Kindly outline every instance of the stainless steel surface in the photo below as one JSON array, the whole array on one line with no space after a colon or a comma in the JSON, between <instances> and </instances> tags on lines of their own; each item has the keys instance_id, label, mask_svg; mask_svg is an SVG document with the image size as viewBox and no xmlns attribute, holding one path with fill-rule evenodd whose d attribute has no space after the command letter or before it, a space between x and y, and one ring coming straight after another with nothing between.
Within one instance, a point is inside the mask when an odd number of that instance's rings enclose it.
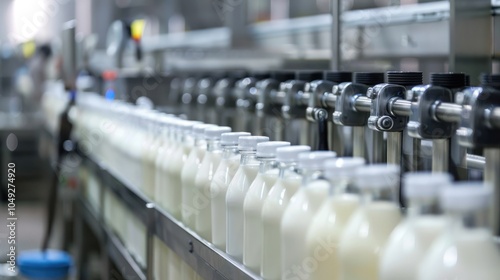
<instances>
[{"instance_id":1,"label":"stainless steel surface","mask_svg":"<svg viewBox=\"0 0 500 280\"><path fill-rule=\"evenodd\" d=\"M64 79L65 85L71 89L76 89L75 81L76 82L77 69L76 46L75 38L76 32L76 24L75 20L64 23L62 34L62 60L63 68L62 74Z\"/></svg>"},{"instance_id":2,"label":"stainless steel surface","mask_svg":"<svg viewBox=\"0 0 500 280\"><path fill-rule=\"evenodd\" d=\"M495 235L500 235L500 170L500 149L496 148L488 148L484 150L486 162L484 173L484 181L489 184L493 188L492 203L490 207L490 213L489 217L491 222L490 225Z\"/></svg>"},{"instance_id":3,"label":"stainless steel surface","mask_svg":"<svg viewBox=\"0 0 500 280\"><path fill-rule=\"evenodd\" d=\"M432 140L432 172L438 173L443 172L448 172L449 164L449 139L436 139Z\"/></svg>"},{"instance_id":4,"label":"stainless steel surface","mask_svg":"<svg viewBox=\"0 0 500 280\"><path fill-rule=\"evenodd\" d=\"M353 157L361 157L365 158L366 157L365 144L364 137L365 139L365 127L354 127L352 128L353 150Z\"/></svg>"},{"instance_id":5,"label":"stainless steel surface","mask_svg":"<svg viewBox=\"0 0 500 280\"><path fill-rule=\"evenodd\" d=\"M331 27L332 30L331 35L331 69L337 70L342 69L341 62L341 52L342 40L341 42L342 34L341 22L342 0L331 0L331 22L332 20Z\"/></svg>"},{"instance_id":6,"label":"stainless steel surface","mask_svg":"<svg viewBox=\"0 0 500 280\"><path fill-rule=\"evenodd\" d=\"M402 136L401 132L387 132L387 163L392 164L400 165L401 163L402 151Z\"/></svg>"},{"instance_id":7,"label":"stainless steel surface","mask_svg":"<svg viewBox=\"0 0 500 280\"><path fill-rule=\"evenodd\" d=\"M366 137L364 138L367 147L368 161L370 164L377 163L385 163L387 159L387 143L384 138L384 134L385 133L369 129L365 133Z\"/></svg>"},{"instance_id":8,"label":"stainless steel surface","mask_svg":"<svg viewBox=\"0 0 500 280\"><path fill-rule=\"evenodd\" d=\"M460 105L448 103L440 103L435 109L434 113L436 118L441 121L448 122L458 122L460 121L460 117L462 113L462 106Z\"/></svg>"},{"instance_id":9,"label":"stainless steel surface","mask_svg":"<svg viewBox=\"0 0 500 280\"><path fill-rule=\"evenodd\" d=\"M485 157L471 154L466 154L466 161L465 163L467 168L471 168L483 170L485 167Z\"/></svg>"},{"instance_id":10,"label":"stainless steel surface","mask_svg":"<svg viewBox=\"0 0 500 280\"><path fill-rule=\"evenodd\" d=\"M389 104L390 108L390 111L394 114L398 115L399 116L410 116L411 114L411 101L404 100L400 99L398 99L393 102Z\"/></svg>"}]
</instances>

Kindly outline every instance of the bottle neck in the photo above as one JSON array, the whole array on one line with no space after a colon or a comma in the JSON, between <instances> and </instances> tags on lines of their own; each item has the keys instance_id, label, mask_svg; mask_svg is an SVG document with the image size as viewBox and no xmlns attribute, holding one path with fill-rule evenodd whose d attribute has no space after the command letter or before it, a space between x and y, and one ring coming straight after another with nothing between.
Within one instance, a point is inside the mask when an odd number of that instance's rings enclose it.
<instances>
[{"instance_id":1,"label":"bottle neck","mask_svg":"<svg viewBox=\"0 0 500 280\"><path fill-rule=\"evenodd\" d=\"M222 146L223 153L222 157L225 159L228 159L236 155L238 155L238 150L237 145L226 145Z\"/></svg>"},{"instance_id":2,"label":"bottle neck","mask_svg":"<svg viewBox=\"0 0 500 280\"><path fill-rule=\"evenodd\" d=\"M394 192L392 188L362 188L360 191L361 198L361 202L363 205L368 204L374 202L394 202L395 200Z\"/></svg>"},{"instance_id":3,"label":"bottle neck","mask_svg":"<svg viewBox=\"0 0 500 280\"><path fill-rule=\"evenodd\" d=\"M240 151L241 157L240 162L240 166L250 166L254 165L255 166L259 166L260 164L256 157L256 151L254 150L252 151Z\"/></svg>"},{"instance_id":4,"label":"bottle neck","mask_svg":"<svg viewBox=\"0 0 500 280\"><path fill-rule=\"evenodd\" d=\"M444 213L450 218L451 224L450 229L454 231L466 229L479 229L486 230L490 231L490 228L486 213L480 210L476 211L451 211L449 210Z\"/></svg>"},{"instance_id":5,"label":"bottle neck","mask_svg":"<svg viewBox=\"0 0 500 280\"><path fill-rule=\"evenodd\" d=\"M275 169L278 167L278 163L276 161L274 157L272 158L258 158L259 161L260 159L259 172L260 173L265 173L270 170Z\"/></svg>"},{"instance_id":6,"label":"bottle neck","mask_svg":"<svg viewBox=\"0 0 500 280\"><path fill-rule=\"evenodd\" d=\"M339 178L336 180L330 180L330 187L329 194L330 196L337 195L349 192L347 191L351 181L346 178Z\"/></svg>"},{"instance_id":7,"label":"bottle neck","mask_svg":"<svg viewBox=\"0 0 500 280\"><path fill-rule=\"evenodd\" d=\"M316 180L323 179L323 171L319 169L310 169L304 168L302 171L302 187L307 187L311 182Z\"/></svg>"},{"instance_id":8,"label":"bottle neck","mask_svg":"<svg viewBox=\"0 0 500 280\"><path fill-rule=\"evenodd\" d=\"M220 142L220 139L207 139L207 151L210 152L223 150L222 149Z\"/></svg>"},{"instance_id":9,"label":"bottle neck","mask_svg":"<svg viewBox=\"0 0 500 280\"><path fill-rule=\"evenodd\" d=\"M287 173L291 172L295 173L299 173L299 171L297 168L297 163L295 162L290 162L284 163L286 162L280 162L282 163L278 163L279 173L279 178L283 178L285 177Z\"/></svg>"},{"instance_id":10,"label":"bottle neck","mask_svg":"<svg viewBox=\"0 0 500 280\"><path fill-rule=\"evenodd\" d=\"M433 197L435 198L411 198L409 201L409 206L407 214L407 217L411 219L412 218L416 218L423 215L435 215L440 214L437 202L437 198Z\"/></svg>"}]
</instances>

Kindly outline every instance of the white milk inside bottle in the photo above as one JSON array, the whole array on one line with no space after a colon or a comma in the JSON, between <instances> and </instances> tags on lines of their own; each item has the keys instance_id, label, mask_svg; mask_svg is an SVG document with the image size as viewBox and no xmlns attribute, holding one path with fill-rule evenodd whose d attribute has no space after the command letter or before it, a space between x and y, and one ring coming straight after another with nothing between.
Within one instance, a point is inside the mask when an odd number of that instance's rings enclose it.
<instances>
[{"instance_id":1,"label":"white milk inside bottle","mask_svg":"<svg viewBox=\"0 0 500 280\"><path fill-rule=\"evenodd\" d=\"M164 159L167 163L165 168L167 177L166 184L167 193L165 199L167 211L177 220L181 220L182 191L181 174L182 168L188 156L188 151L184 145L185 137L185 133L189 131L195 123L190 121L179 121L175 127L175 131L177 142L176 148L172 152L169 157Z\"/></svg>"},{"instance_id":2,"label":"white milk inside bottle","mask_svg":"<svg viewBox=\"0 0 500 280\"><path fill-rule=\"evenodd\" d=\"M226 247L226 205L225 201L228 187L230 182L234 176L240 164L240 155L238 152L238 139L243 136L250 136L250 133L246 132L232 132L230 133L223 133L221 136L221 145L223 149L222 159L214 175L214 177L210 186L212 214L211 216L212 220L212 243L218 248L225 251Z\"/></svg>"},{"instance_id":3,"label":"white milk inside bottle","mask_svg":"<svg viewBox=\"0 0 500 280\"><path fill-rule=\"evenodd\" d=\"M158 123L160 116L160 114L154 111L149 111L146 116L147 118L146 128L147 126L147 136L145 142L143 154L143 162L142 183L145 195L152 200L154 196L155 180L155 161L157 152L158 152L160 140L159 134Z\"/></svg>"},{"instance_id":4,"label":"white milk inside bottle","mask_svg":"<svg viewBox=\"0 0 500 280\"><path fill-rule=\"evenodd\" d=\"M205 129L205 138L207 142L207 151L201 163L197 174L195 180L194 208L195 214L195 231L203 238L209 242L211 242L211 198L210 187L213 177L222 157L222 149L220 143L220 138L223 133L231 132L231 127L220 126L222 127L213 127Z\"/></svg>"},{"instance_id":5,"label":"white milk inside bottle","mask_svg":"<svg viewBox=\"0 0 500 280\"><path fill-rule=\"evenodd\" d=\"M268 195L265 199L262 208L262 246L261 275L264 279L281 280L281 221L285 210L291 198L299 188L302 180L297 164L299 154L309 152L311 147L302 145L302 146L281 147L277 149L277 155L276 159L279 163L279 176L274 185L270 190Z\"/></svg>"},{"instance_id":6,"label":"white milk inside bottle","mask_svg":"<svg viewBox=\"0 0 500 280\"><path fill-rule=\"evenodd\" d=\"M318 211L313 220L306 236L307 256L316 262L317 266L309 272L309 279L317 280L330 279L334 280L338 279L339 263L337 250L341 236L349 219L359 205L359 195L357 194L348 192L348 187L353 182L357 169L365 164L365 159L356 157L354 158L339 158L326 161L324 165L324 175L330 183L330 189L329 196Z\"/></svg>"},{"instance_id":7,"label":"white milk inside bottle","mask_svg":"<svg viewBox=\"0 0 500 280\"><path fill-rule=\"evenodd\" d=\"M420 173L409 173L404 176L404 185L405 195L409 203L406 219L397 226L391 234L381 257L380 266L380 280L391 280L406 279L410 280L417 279L418 269L419 265L422 261L425 254L435 240L444 230L447 225L447 219L442 215L438 215L438 197L441 187L451 184L451 175L440 173L418 172Z\"/></svg>"},{"instance_id":8,"label":"white milk inside bottle","mask_svg":"<svg viewBox=\"0 0 500 280\"><path fill-rule=\"evenodd\" d=\"M301 187L291 199L289 204L284 213L281 225L281 243L282 279L294 279L302 277L308 269L308 262L306 262L306 235L313 218L328 195L329 188L329 184L323 177L324 163L326 160L335 158L336 153L329 151L314 151L316 152L303 153L299 155L298 163L303 175Z\"/></svg>"},{"instance_id":9,"label":"white milk inside bottle","mask_svg":"<svg viewBox=\"0 0 500 280\"><path fill-rule=\"evenodd\" d=\"M158 119L156 128L157 132L158 146L156 154L151 154L152 158L151 158L153 166L154 174L154 195L151 199L159 205L160 205L160 195L161 189L164 185L161 176L163 176L162 170L160 165L161 161L164 157L165 153L170 150L170 144L168 134L168 123L171 122L174 117L173 115L169 115L161 114Z\"/></svg>"},{"instance_id":10,"label":"white milk inside bottle","mask_svg":"<svg viewBox=\"0 0 500 280\"><path fill-rule=\"evenodd\" d=\"M191 229L195 230L195 214L192 210L194 207L195 179L199 169L201 162L203 159L206 151L207 145L204 134L205 129L209 127L216 127L215 125L207 124L198 124L192 127L192 132L195 143L185 163L181 174L182 188L182 204L183 206L181 210L182 214L182 220L185 226Z\"/></svg>"},{"instance_id":11,"label":"white milk inside bottle","mask_svg":"<svg viewBox=\"0 0 500 280\"><path fill-rule=\"evenodd\" d=\"M493 194L491 186L476 182L462 182L444 188L440 195L440 204L450 221L445 231L433 244L424 258L419 269L419 280L463 279L473 279L490 280L499 279L500 273L500 253L491 233L488 227L488 221L487 217L488 209Z\"/></svg>"},{"instance_id":12,"label":"white milk inside bottle","mask_svg":"<svg viewBox=\"0 0 500 280\"><path fill-rule=\"evenodd\" d=\"M170 211L168 204L167 196L170 191L170 187L168 183L168 178L167 165L170 159L171 159L171 155L176 148L178 148L178 144L176 139L175 126L180 120L176 118L169 119L163 119L163 133L164 143L162 148L159 152L156 158L155 200L160 207L168 212Z\"/></svg>"},{"instance_id":13,"label":"white milk inside bottle","mask_svg":"<svg viewBox=\"0 0 500 280\"><path fill-rule=\"evenodd\" d=\"M383 249L390 235L393 230L401 220L401 215L399 207L394 201L395 197L395 190L399 183L399 167L395 165L376 164L370 166L359 168L356 175L355 185L359 190L361 198L361 205L351 217L341 237L339 246L340 272L341 279L352 279L377 280L379 274L378 269L379 265L380 253Z\"/></svg>"},{"instance_id":14,"label":"white milk inside bottle","mask_svg":"<svg viewBox=\"0 0 500 280\"><path fill-rule=\"evenodd\" d=\"M243 205L245 196L249 187L255 178L259 168L259 162L256 158L256 148L258 143L269 141L269 138L264 136L244 136L239 138L238 149L241 155L240 166L230 183L227 191L226 198L226 252L237 260L241 262L243 257Z\"/></svg>"},{"instance_id":15,"label":"white milk inside bottle","mask_svg":"<svg viewBox=\"0 0 500 280\"><path fill-rule=\"evenodd\" d=\"M276 150L280 147L290 146L290 142L278 141L271 141L258 144L256 155L260 163L259 171L255 179L249 188L245 197L243 209L244 211L244 235L243 264L256 273L260 272L260 268L262 249L262 207L264 200L267 196L270 189L275 184L279 174L278 165L276 161Z\"/></svg>"}]
</instances>

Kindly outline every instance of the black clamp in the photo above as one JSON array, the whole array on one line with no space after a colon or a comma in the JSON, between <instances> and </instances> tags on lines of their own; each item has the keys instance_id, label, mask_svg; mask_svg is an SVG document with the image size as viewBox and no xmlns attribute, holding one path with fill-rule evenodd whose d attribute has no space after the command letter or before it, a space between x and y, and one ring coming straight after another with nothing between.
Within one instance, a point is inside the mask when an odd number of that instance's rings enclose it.
<instances>
[{"instance_id":1,"label":"black clamp","mask_svg":"<svg viewBox=\"0 0 500 280\"><path fill-rule=\"evenodd\" d=\"M403 86L392 84L380 84L368 89L367 95L372 101L370 116L367 123L369 128L374 130L386 132L399 132L404 130L408 122L409 117L401 116L395 116L389 109L389 104L398 99L405 99L406 88Z\"/></svg>"},{"instance_id":2,"label":"black clamp","mask_svg":"<svg viewBox=\"0 0 500 280\"><path fill-rule=\"evenodd\" d=\"M463 106L460 124L457 133L459 143L466 147L477 148L475 147L487 148L500 147L500 129L496 128L490 123L489 116L493 110L495 108L500 106L500 90L490 87L471 87L463 90L464 98L464 103L468 106Z\"/></svg>"},{"instance_id":3,"label":"black clamp","mask_svg":"<svg viewBox=\"0 0 500 280\"><path fill-rule=\"evenodd\" d=\"M335 124L347 126L365 126L369 117L370 113L368 112L360 112L355 109L354 104L357 97L365 95L369 88L370 87L364 84L354 83L346 83L341 85L342 87L336 92L337 98L335 106L335 111L333 114L333 120Z\"/></svg>"},{"instance_id":4,"label":"black clamp","mask_svg":"<svg viewBox=\"0 0 500 280\"><path fill-rule=\"evenodd\" d=\"M417 100L411 106L412 113L409 119L408 126L408 134L412 137L426 139L445 139L449 138L453 135L455 128L455 123L443 122L436 119L434 114L432 113L440 103L453 103L453 93L450 89L439 86L423 85L425 86L417 86L412 88L412 99Z\"/></svg>"}]
</instances>

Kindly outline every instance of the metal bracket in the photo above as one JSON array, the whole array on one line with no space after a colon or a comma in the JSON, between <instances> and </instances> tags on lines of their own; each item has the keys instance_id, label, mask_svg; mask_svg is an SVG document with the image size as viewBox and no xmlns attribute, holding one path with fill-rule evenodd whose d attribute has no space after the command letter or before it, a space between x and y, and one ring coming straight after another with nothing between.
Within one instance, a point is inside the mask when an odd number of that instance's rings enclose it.
<instances>
[{"instance_id":1,"label":"metal bracket","mask_svg":"<svg viewBox=\"0 0 500 280\"><path fill-rule=\"evenodd\" d=\"M340 97L339 95L336 101L335 110L333 114L333 121L337 124L347 126L365 126L369 117L369 112L359 112L354 109L354 104L356 97L361 96L365 96L365 94L368 90L369 86L363 84L351 83L346 83L340 92Z\"/></svg>"},{"instance_id":2,"label":"metal bracket","mask_svg":"<svg viewBox=\"0 0 500 280\"><path fill-rule=\"evenodd\" d=\"M281 84L285 93L284 103L281 109L282 114L285 119L300 118L305 118L306 116L305 112L307 108L301 104L297 102L301 97L304 93L307 82L299 80L292 80Z\"/></svg>"},{"instance_id":3,"label":"metal bracket","mask_svg":"<svg viewBox=\"0 0 500 280\"><path fill-rule=\"evenodd\" d=\"M453 103L453 95L452 91L446 88L437 86L426 85L424 86L417 86L412 88L413 98L417 98L417 101L412 103L411 108L412 113L408 123L408 134L412 137L426 139L445 139L450 138L453 134L455 125L454 123L442 122L434 118L433 109L439 104L443 102Z\"/></svg>"},{"instance_id":4,"label":"metal bracket","mask_svg":"<svg viewBox=\"0 0 500 280\"><path fill-rule=\"evenodd\" d=\"M494 108L500 106L500 91L487 87L483 88L479 87L472 87L463 90L464 96L464 102L463 111L461 117L460 126L457 132L458 140L460 144L466 147L476 147L489 148L500 147L500 130L489 125L488 114Z\"/></svg>"},{"instance_id":5,"label":"metal bracket","mask_svg":"<svg viewBox=\"0 0 500 280\"><path fill-rule=\"evenodd\" d=\"M400 85L388 84L380 84L368 89L367 96L372 100L372 104L370 112L370 116L368 119L368 127L374 130L386 132L400 132L404 130L408 122L409 117L400 116L396 116L389 111L389 103L396 99L405 99L406 88Z\"/></svg>"},{"instance_id":6,"label":"metal bracket","mask_svg":"<svg viewBox=\"0 0 500 280\"><path fill-rule=\"evenodd\" d=\"M280 83L273 79L266 79L261 81L257 82L256 86L257 90L257 102L255 108L258 117L263 117L267 114L276 114L276 108L272 104L272 95L273 91L279 90Z\"/></svg>"},{"instance_id":7,"label":"metal bracket","mask_svg":"<svg viewBox=\"0 0 500 280\"><path fill-rule=\"evenodd\" d=\"M332 82L323 80L318 80L307 84L305 90L309 93L309 97L308 106L306 109L306 117L308 121L315 122L319 120L319 118L324 119L328 119L328 113L326 109L322 105L323 96L327 93L331 91L336 84Z\"/></svg>"}]
</instances>

